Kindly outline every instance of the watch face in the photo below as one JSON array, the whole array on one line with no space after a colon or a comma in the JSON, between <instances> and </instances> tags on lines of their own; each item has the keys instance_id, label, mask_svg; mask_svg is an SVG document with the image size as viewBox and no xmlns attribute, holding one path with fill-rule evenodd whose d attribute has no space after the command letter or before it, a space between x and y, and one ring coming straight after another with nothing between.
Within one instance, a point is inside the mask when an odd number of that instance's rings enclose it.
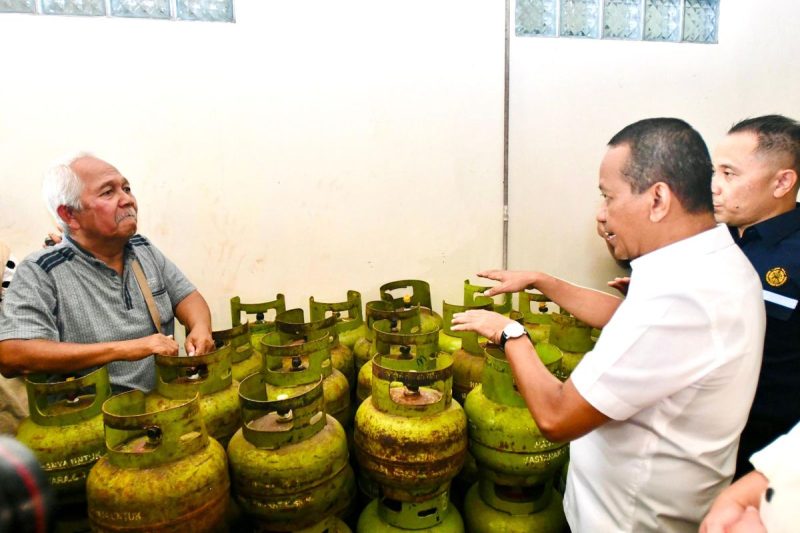
<instances>
[{"instance_id":1,"label":"watch face","mask_svg":"<svg viewBox=\"0 0 800 533\"><path fill-rule=\"evenodd\" d=\"M517 338L525 334L525 330L523 326L517 322L512 322L505 327L503 331L507 338Z\"/></svg>"}]
</instances>

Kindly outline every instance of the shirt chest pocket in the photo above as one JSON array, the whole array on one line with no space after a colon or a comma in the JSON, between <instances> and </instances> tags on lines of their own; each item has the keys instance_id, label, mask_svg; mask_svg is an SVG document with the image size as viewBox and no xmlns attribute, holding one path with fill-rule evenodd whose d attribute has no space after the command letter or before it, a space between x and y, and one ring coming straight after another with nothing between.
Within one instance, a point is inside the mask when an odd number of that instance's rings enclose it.
<instances>
[{"instance_id":1,"label":"shirt chest pocket","mask_svg":"<svg viewBox=\"0 0 800 533\"><path fill-rule=\"evenodd\" d=\"M164 325L171 323L173 319L173 313L172 304L165 284L159 279L148 279L147 281L152 295L159 313L163 329Z\"/></svg>"}]
</instances>

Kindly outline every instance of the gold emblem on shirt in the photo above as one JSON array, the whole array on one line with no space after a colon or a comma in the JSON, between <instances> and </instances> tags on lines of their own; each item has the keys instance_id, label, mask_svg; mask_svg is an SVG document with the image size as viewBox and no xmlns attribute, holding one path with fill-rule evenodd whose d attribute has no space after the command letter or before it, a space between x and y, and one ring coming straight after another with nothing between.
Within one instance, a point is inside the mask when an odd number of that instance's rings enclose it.
<instances>
[{"instance_id":1,"label":"gold emblem on shirt","mask_svg":"<svg viewBox=\"0 0 800 533\"><path fill-rule=\"evenodd\" d=\"M775 287L779 287L785 284L788 279L788 275L785 269L781 267L776 267L771 269L767 272L765 277L766 281L770 286Z\"/></svg>"}]
</instances>

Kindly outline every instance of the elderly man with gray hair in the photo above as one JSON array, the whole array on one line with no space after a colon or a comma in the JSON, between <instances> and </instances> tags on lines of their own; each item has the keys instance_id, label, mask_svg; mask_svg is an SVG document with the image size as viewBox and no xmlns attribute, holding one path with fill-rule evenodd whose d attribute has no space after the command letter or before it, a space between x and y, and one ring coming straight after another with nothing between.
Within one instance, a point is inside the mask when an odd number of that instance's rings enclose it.
<instances>
[{"instance_id":1,"label":"elderly man with gray hair","mask_svg":"<svg viewBox=\"0 0 800 533\"><path fill-rule=\"evenodd\" d=\"M137 234L137 203L127 179L112 165L89 154L81 153L47 170L44 181L43 194L48 208L64 231L64 240L57 245L33 253L18 265L14 279L6 292L0 319L0 372L7 376L38 372L50 374L84 373L107 363L113 389L117 392L130 389L151 390L155 384L153 354L176 355L179 347L172 336L175 316L188 329L185 345L188 355L205 353L213 349L209 308L203 297L174 264L170 261L146 238Z\"/></svg>"}]
</instances>

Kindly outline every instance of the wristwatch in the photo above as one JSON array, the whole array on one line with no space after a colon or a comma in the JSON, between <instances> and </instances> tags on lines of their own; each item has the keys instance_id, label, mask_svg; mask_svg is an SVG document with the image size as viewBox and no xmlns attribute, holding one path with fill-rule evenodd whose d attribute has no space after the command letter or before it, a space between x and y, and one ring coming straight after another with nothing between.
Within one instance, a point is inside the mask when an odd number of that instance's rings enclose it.
<instances>
[{"instance_id":1,"label":"wristwatch","mask_svg":"<svg viewBox=\"0 0 800 533\"><path fill-rule=\"evenodd\" d=\"M506 326L503 330L501 334L499 345L501 349L504 349L506 342L510 339L518 338L524 336L530 337L526 329L520 323L513 321Z\"/></svg>"}]
</instances>

